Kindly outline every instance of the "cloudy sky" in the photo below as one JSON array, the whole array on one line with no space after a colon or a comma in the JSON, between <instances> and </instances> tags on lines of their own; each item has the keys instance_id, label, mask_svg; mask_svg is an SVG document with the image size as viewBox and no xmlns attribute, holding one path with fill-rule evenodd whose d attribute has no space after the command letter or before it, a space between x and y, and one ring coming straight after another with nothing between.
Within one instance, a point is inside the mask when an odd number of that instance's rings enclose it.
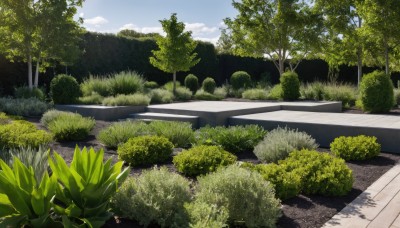
<instances>
[{"instance_id":1,"label":"cloudy sky","mask_svg":"<svg viewBox=\"0 0 400 228\"><path fill-rule=\"evenodd\" d=\"M186 25L186 29L192 31L192 36L196 39L216 43L219 37L223 19L227 17L235 17L236 11L231 4L232 0L86 0L82 8L78 10L78 15L84 18L84 26L87 30L106 33L116 33L123 29L133 29L139 32L147 33L152 32L163 32L158 20L169 18L172 13L177 13L178 21L183 21Z\"/></svg>"}]
</instances>

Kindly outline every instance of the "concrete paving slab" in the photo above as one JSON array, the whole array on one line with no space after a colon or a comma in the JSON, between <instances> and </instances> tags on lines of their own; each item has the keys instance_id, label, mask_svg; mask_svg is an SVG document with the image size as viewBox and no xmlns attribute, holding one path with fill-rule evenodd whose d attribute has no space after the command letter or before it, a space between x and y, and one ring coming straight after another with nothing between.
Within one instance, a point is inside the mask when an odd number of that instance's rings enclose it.
<instances>
[{"instance_id":1,"label":"concrete paving slab","mask_svg":"<svg viewBox=\"0 0 400 228\"><path fill-rule=\"evenodd\" d=\"M368 135L377 137L378 141L382 146L382 151L400 153L400 147L397 145L400 140L400 116L377 115L365 114L330 113L287 111L283 110L274 112L260 113L238 116L231 117L228 124L233 125L258 124L269 130L273 129L279 126L297 129L304 131L313 136L322 147L329 147L330 143L337 137L342 136Z\"/></svg>"},{"instance_id":2,"label":"concrete paving slab","mask_svg":"<svg viewBox=\"0 0 400 228\"><path fill-rule=\"evenodd\" d=\"M193 128L197 128L198 127L198 123L199 117L195 116L181 115L173 114L159 113L155 113L147 112L145 113L138 113L129 115L130 118L137 120L147 120L147 121L151 120L155 120L174 121L178 121L187 122L191 123Z\"/></svg>"}]
</instances>

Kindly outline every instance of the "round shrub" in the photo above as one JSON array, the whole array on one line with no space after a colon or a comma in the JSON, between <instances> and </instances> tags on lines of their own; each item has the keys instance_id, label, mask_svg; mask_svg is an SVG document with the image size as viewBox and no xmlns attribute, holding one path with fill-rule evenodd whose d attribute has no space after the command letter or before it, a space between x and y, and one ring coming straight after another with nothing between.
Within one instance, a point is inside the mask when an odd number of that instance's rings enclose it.
<instances>
[{"instance_id":1,"label":"round shrub","mask_svg":"<svg viewBox=\"0 0 400 228\"><path fill-rule=\"evenodd\" d=\"M251 78L249 74L247 72L243 71L239 71L235 72L231 75L230 82L234 90L238 90L244 88L244 89L250 87L251 83Z\"/></svg>"},{"instance_id":2,"label":"round shrub","mask_svg":"<svg viewBox=\"0 0 400 228\"><path fill-rule=\"evenodd\" d=\"M389 76L387 76L384 72L378 71L374 71L374 72L364 75L360 84L360 98L362 105L363 110L368 112L375 113L382 113L387 112L393 107L394 103L394 98L393 85L391 80Z\"/></svg>"},{"instance_id":3,"label":"round shrub","mask_svg":"<svg viewBox=\"0 0 400 228\"><path fill-rule=\"evenodd\" d=\"M267 134L263 140L254 148L254 153L258 159L264 162L276 162L280 160L285 159L291 152L295 150L306 149L310 149L310 150L318 148L318 145L315 140L311 136L304 132L298 132L297 129L295 130L287 128L282 128L278 127Z\"/></svg>"},{"instance_id":4,"label":"round shrub","mask_svg":"<svg viewBox=\"0 0 400 228\"><path fill-rule=\"evenodd\" d=\"M286 72L281 75L280 80L281 87L282 91L282 98L285 100L297 100L300 96L300 82L297 73L293 72Z\"/></svg>"},{"instance_id":5,"label":"round shrub","mask_svg":"<svg viewBox=\"0 0 400 228\"><path fill-rule=\"evenodd\" d=\"M224 207L228 211L229 217L229 221L233 224L240 224L249 227L274 227L280 215L280 201L275 198L274 190L271 184L263 179L261 175L256 172L253 172L235 165L222 168L215 172L198 178L198 185L196 191L196 202L202 202L208 204L215 205L219 208Z\"/></svg>"},{"instance_id":6,"label":"round shrub","mask_svg":"<svg viewBox=\"0 0 400 228\"><path fill-rule=\"evenodd\" d=\"M347 194L352 189L353 181L353 176L352 171L346 164L344 160L333 156L327 153L322 153L310 150L293 151L287 159L280 161L279 165L283 166L287 172L293 172L302 177L302 192L306 194L316 194L328 196L342 196Z\"/></svg>"},{"instance_id":7,"label":"round shrub","mask_svg":"<svg viewBox=\"0 0 400 228\"><path fill-rule=\"evenodd\" d=\"M167 138L160 136L140 136L133 138L129 139L127 142L118 146L118 155L120 159L128 163L133 166L153 164L166 161L171 155L173 151L173 145Z\"/></svg>"},{"instance_id":8,"label":"round shrub","mask_svg":"<svg viewBox=\"0 0 400 228\"><path fill-rule=\"evenodd\" d=\"M346 161L353 160L364 160L372 158L376 156L380 153L381 149L381 145L376 142L377 138L372 136L373 137L362 135L352 137L346 137L342 136L334 139L334 140L330 145L331 152L337 156L346 160Z\"/></svg>"},{"instance_id":9,"label":"round shrub","mask_svg":"<svg viewBox=\"0 0 400 228\"><path fill-rule=\"evenodd\" d=\"M26 86L22 86L22 87L15 88L15 90L14 94L15 98L21 98L25 99L30 98L36 98L42 101L44 101L46 97L45 92L40 88L32 88L32 89Z\"/></svg>"},{"instance_id":10,"label":"round shrub","mask_svg":"<svg viewBox=\"0 0 400 228\"><path fill-rule=\"evenodd\" d=\"M192 148L188 150L184 150L173 158L173 162L178 171L186 175L191 176L195 176L212 172L216 170L220 167L230 165L236 162L237 157L230 153L217 146L212 146L201 145Z\"/></svg>"},{"instance_id":11,"label":"round shrub","mask_svg":"<svg viewBox=\"0 0 400 228\"><path fill-rule=\"evenodd\" d=\"M51 97L54 103L57 104L69 104L76 103L81 94L80 87L78 83L75 78L69 75L61 74L52 79L50 85L50 91Z\"/></svg>"},{"instance_id":12,"label":"round shrub","mask_svg":"<svg viewBox=\"0 0 400 228\"><path fill-rule=\"evenodd\" d=\"M211 93L209 94L213 94L216 87L216 83L214 79L209 77L205 78L202 84L202 89L206 92Z\"/></svg>"},{"instance_id":13,"label":"round shrub","mask_svg":"<svg viewBox=\"0 0 400 228\"><path fill-rule=\"evenodd\" d=\"M191 74L190 74L188 75L187 75L184 81L185 87L187 87L192 93L193 95L197 90L199 85L198 80L198 79L195 75Z\"/></svg>"},{"instance_id":14,"label":"round shrub","mask_svg":"<svg viewBox=\"0 0 400 228\"><path fill-rule=\"evenodd\" d=\"M144 84L144 88L150 89L154 89L159 88L159 86L157 82L153 81L146 81Z\"/></svg>"},{"instance_id":15,"label":"round shrub","mask_svg":"<svg viewBox=\"0 0 400 228\"><path fill-rule=\"evenodd\" d=\"M149 171L144 171L140 176L135 179L131 178L126 181L112 199L111 206L114 212L121 216L135 220L146 227L151 224L157 224L162 227L185 227L185 224L180 224L185 216L185 211L184 204L190 201L191 194L189 181L177 174L169 172L164 166L159 170L155 168Z\"/></svg>"}]
</instances>

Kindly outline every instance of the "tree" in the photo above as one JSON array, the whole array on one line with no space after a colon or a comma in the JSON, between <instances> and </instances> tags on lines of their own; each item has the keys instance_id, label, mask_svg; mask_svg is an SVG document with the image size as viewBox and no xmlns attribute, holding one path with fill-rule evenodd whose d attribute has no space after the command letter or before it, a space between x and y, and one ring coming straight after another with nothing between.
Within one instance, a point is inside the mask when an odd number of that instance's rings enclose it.
<instances>
[{"instance_id":1,"label":"tree","mask_svg":"<svg viewBox=\"0 0 400 228\"><path fill-rule=\"evenodd\" d=\"M58 61L65 64L72 61L79 50L77 46L78 38L83 30L80 27L80 23L73 20L73 18L77 11L76 7L81 6L83 0L5 0L0 1L0 37L2 37L2 42L0 50L6 54L6 57L12 61L22 61L27 62L28 68L28 84L30 88L38 86L39 76L39 71L49 64L50 61ZM34 84L32 79L33 75L32 64L36 63L35 79Z\"/></svg>"},{"instance_id":2,"label":"tree","mask_svg":"<svg viewBox=\"0 0 400 228\"><path fill-rule=\"evenodd\" d=\"M195 48L196 48L197 44L191 37L191 32L184 32L185 26L183 22L178 22L176 14L172 14L169 20L165 19L160 21L163 29L167 36L164 37L160 36L156 38L156 42L160 50L153 50L152 52L154 56L150 57L150 63L154 66L165 72L169 73L173 73L173 91L175 94L176 88L176 72L181 71L189 71L191 67L195 66L201 59L197 58L197 53L193 53Z\"/></svg>"},{"instance_id":3,"label":"tree","mask_svg":"<svg viewBox=\"0 0 400 228\"><path fill-rule=\"evenodd\" d=\"M232 38L234 53L243 56L263 57L267 56L273 61L280 74L283 74L285 70L285 63L289 64L292 71L296 69L300 60L307 56L313 49L319 46L319 37L322 33L323 29L321 16L313 12L307 4L299 0L245 0L240 2L233 0L233 6L240 12L235 19L226 18L224 21L227 26Z\"/></svg>"},{"instance_id":4,"label":"tree","mask_svg":"<svg viewBox=\"0 0 400 228\"><path fill-rule=\"evenodd\" d=\"M120 31L117 33L117 36L127 38L154 38L158 36L161 36L157 33L141 33L134 30L129 29L125 29Z\"/></svg>"},{"instance_id":5,"label":"tree","mask_svg":"<svg viewBox=\"0 0 400 228\"><path fill-rule=\"evenodd\" d=\"M225 28L221 30L221 34L218 40L216 47L217 52L219 53L228 54L232 54L233 50L233 46L232 37L228 30Z\"/></svg>"}]
</instances>

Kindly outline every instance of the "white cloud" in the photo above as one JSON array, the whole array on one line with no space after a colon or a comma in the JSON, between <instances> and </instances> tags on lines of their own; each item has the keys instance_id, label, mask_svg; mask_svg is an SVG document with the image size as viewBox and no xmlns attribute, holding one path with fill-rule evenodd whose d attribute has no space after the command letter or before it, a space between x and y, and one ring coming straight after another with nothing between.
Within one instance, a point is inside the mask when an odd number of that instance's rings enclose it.
<instances>
[{"instance_id":1,"label":"white cloud","mask_svg":"<svg viewBox=\"0 0 400 228\"><path fill-rule=\"evenodd\" d=\"M209 42L215 45L216 45L219 39L219 36L211 38L198 37L194 37L195 40L203 41L205 42Z\"/></svg>"},{"instance_id":2,"label":"white cloud","mask_svg":"<svg viewBox=\"0 0 400 228\"><path fill-rule=\"evenodd\" d=\"M210 34L214 33L219 28L215 27L209 27L207 26L203 23L185 23L185 30L190 31L192 31L193 36L198 36Z\"/></svg>"},{"instance_id":3,"label":"white cloud","mask_svg":"<svg viewBox=\"0 0 400 228\"><path fill-rule=\"evenodd\" d=\"M140 27L134 24L130 23L131 24L126 24L124 25L119 29L120 31L125 29L134 30L141 33L153 33L166 34L163 31L162 27Z\"/></svg>"},{"instance_id":4,"label":"white cloud","mask_svg":"<svg viewBox=\"0 0 400 228\"><path fill-rule=\"evenodd\" d=\"M79 14L80 15L78 16L83 18L84 17L84 13L83 12Z\"/></svg>"},{"instance_id":5,"label":"white cloud","mask_svg":"<svg viewBox=\"0 0 400 228\"><path fill-rule=\"evenodd\" d=\"M89 25L96 26L94 27L99 27L104 24L107 24L108 22L108 20L100 16L95 16L97 17L86 19L84 19L84 24Z\"/></svg>"}]
</instances>

